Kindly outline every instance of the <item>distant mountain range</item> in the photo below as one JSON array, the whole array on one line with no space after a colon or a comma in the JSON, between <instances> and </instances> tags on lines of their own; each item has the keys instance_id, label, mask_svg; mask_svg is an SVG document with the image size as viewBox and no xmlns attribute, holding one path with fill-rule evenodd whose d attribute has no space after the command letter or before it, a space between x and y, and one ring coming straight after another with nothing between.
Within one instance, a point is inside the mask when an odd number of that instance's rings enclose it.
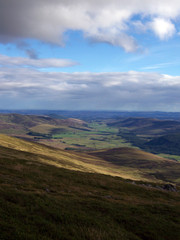
<instances>
[{"instance_id":1,"label":"distant mountain range","mask_svg":"<svg viewBox=\"0 0 180 240\"><path fill-rule=\"evenodd\" d=\"M103 111L95 110L97 111L89 110L76 110L72 111L68 110L22 110L17 110L13 109L15 110L0 110L0 113L15 113L29 115L50 115L54 117L61 118L76 118L81 119L86 121L91 120L95 120L114 119L122 118L137 117L150 118L163 119L176 120L180 120L180 112L171 112L151 111Z\"/></svg>"}]
</instances>

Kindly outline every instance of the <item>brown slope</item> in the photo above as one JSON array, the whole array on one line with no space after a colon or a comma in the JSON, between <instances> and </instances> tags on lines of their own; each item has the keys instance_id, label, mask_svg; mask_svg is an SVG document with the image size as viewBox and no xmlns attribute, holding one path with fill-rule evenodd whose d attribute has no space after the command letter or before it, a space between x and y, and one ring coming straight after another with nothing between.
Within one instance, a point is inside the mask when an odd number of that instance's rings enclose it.
<instances>
[{"instance_id":1,"label":"brown slope","mask_svg":"<svg viewBox=\"0 0 180 240\"><path fill-rule=\"evenodd\" d=\"M2 123L11 124L15 124L22 125L29 128L40 124L44 124L61 125L70 126L74 127L78 127L87 126L87 123L84 121L77 119L70 118L68 119L55 119L48 116L29 115L13 114L0 114L0 124Z\"/></svg>"},{"instance_id":2,"label":"brown slope","mask_svg":"<svg viewBox=\"0 0 180 240\"><path fill-rule=\"evenodd\" d=\"M150 118L135 117L133 118L128 118L111 122L107 125L117 127L120 129L128 129L128 131L132 132L139 135L160 135L168 133L175 133L176 131L180 131L180 123L179 121L171 120L162 120Z\"/></svg>"},{"instance_id":3,"label":"brown slope","mask_svg":"<svg viewBox=\"0 0 180 240\"><path fill-rule=\"evenodd\" d=\"M25 115L18 114L0 114L0 133L12 135L24 135L28 133L28 132L43 133L48 134L55 129L68 128L76 128L82 130L89 130L88 126L87 128L87 123L81 120L77 119L71 119L73 118L67 119L55 119L48 116Z\"/></svg>"},{"instance_id":4,"label":"brown slope","mask_svg":"<svg viewBox=\"0 0 180 240\"><path fill-rule=\"evenodd\" d=\"M80 153L61 150L45 146L45 145L19 139L0 134L0 146L9 149L9 153L12 150L17 150L16 155L21 154L20 155L24 154L31 155L33 154L32 161L43 163L51 165L58 167L74 170L86 172L99 173L109 175L122 177L128 179L139 180L143 180L142 176L137 172L132 172L131 169L125 168L118 168L112 163L110 163L100 158L86 154ZM9 154L7 149L7 154Z\"/></svg>"},{"instance_id":5,"label":"brown slope","mask_svg":"<svg viewBox=\"0 0 180 240\"><path fill-rule=\"evenodd\" d=\"M139 149L131 148L117 148L113 149L105 150L102 151L98 151L90 153L91 155L99 157L120 167L126 167L138 170L139 171L147 177L155 177L156 179L160 179L166 181L170 181L178 183L180 183L180 164L176 161L163 158L154 154L143 151Z\"/></svg>"},{"instance_id":6,"label":"brown slope","mask_svg":"<svg viewBox=\"0 0 180 240\"><path fill-rule=\"evenodd\" d=\"M178 177L180 172L180 165L174 161L168 160L157 156L152 154L146 153L136 149L127 148L119 149L115 149L87 154L61 150L49 147L44 145L15 138L0 134L0 146L4 147L10 150L12 149L17 151L16 155L17 154L33 155L32 160L38 163L44 163L58 167L63 168L80 171L86 172L99 173L108 175L117 176L127 179L148 181L157 182L168 182L170 181L178 183L179 181ZM7 149L6 154L9 154Z\"/></svg>"}]
</instances>

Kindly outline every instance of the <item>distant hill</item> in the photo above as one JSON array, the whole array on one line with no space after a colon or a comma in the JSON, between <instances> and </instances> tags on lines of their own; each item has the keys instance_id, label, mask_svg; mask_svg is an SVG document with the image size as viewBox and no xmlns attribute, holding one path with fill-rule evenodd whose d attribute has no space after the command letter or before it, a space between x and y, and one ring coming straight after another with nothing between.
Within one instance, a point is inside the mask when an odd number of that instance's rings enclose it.
<instances>
[{"instance_id":1,"label":"distant hill","mask_svg":"<svg viewBox=\"0 0 180 240\"><path fill-rule=\"evenodd\" d=\"M68 129L69 128L73 128L82 129L88 130L87 125L87 123L81 120L77 119L70 118L68 119L58 119L52 118L48 116L28 115L14 114L0 114L0 133L15 135L21 135L30 133L30 135L36 136L37 133L37 137L38 136L42 134L51 134L51 132L59 128L60 130L64 129L64 131Z\"/></svg>"},{"instance_id":2,"label":"distant hill","mask_svg":"<svg viewBox=\"0 0 180 240\"><path fill-rule=\"evenodd\" d=\"M156 153L165 153L169 154L180 155L180 133L176 133L176 134L163 135L165 136L155 138L150 141L149 141L144 144L144 148L148 150L148 151L152 151Z\"/></svg>"},{"instance_id":3,"label":"distant hill","mask_svg":"<svg viewBox=\"0 0 180 240\"><path fill-rule=\"evenodd\" d=\"M132 128L143 127L150 126L154 123L158 121L159 122L160 120L149 118L139 118L135 117L137 118L127 118L118 120L114 120L112 123L108 124L112 126L125 127Z\"/></svg>"},{"instance_id":4,"label":"distant hill","mask_svg":"<svg viewBox=\"0 0 180 240\"><path fill-rule=\"evenodd\" d=\"M87 126L87 123L82 120L78 119L71 118L65 119L58 119L47 116L35 115L30 115L12 114L0 114L0 123L7 122L5 123L17 124L21 124L26 127L31 127L35 126L39 124L46 124L59 125L63 125L76 127L83 126Z\"/></svg>"},{"instance_id":5,"label":"distant hill","mask_svg":"<svg viewBox=\"0 0 180 240\"><path fill-rule=\"evenodd\" d=\"M138 135L147 135L151 136L162 135L169 133L176 133L178 130L180 133L180 121L168 120L162 120L150 118L125 118L127 119L114 120L108 123L109 126L119 127L117 128L121 129L127 129L128 131Z\"/></svg>"}]
</instances>

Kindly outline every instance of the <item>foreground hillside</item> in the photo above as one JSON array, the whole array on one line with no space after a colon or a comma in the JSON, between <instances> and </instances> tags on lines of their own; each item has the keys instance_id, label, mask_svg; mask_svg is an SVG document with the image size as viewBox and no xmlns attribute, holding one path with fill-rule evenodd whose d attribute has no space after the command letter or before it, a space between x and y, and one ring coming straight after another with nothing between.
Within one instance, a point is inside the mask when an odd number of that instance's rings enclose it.
<instances>
[{"instance_id":1,"label":"foreground hillside","mask_svg":"<svg viewBox=\"0 0 180 240\"><path fill-rule=\"evenodd\" d=\"M58 167L62 167L68 169L86 172L99 173L114 176L118 176L126 179L147 181L156 182L168 182L179 183L180 164L173 160L169 160L140 150L129 148L125 148L113 149L106 151L95 152L91 154L79 153L71 151L68 151L57 149L40 144L15 138L0 134L0 145L6 148L8 153L8 149L15 151L15 156L26 159L28 156L28 160L32 162L36 161L51 165ZM11 156L11 150L8 156L14 158L14 154ZM0 152L3 157L3 149L1 149Z\"/></svg>"},{"instance_id":2,"label":"foreground hillside","mask_svg":"<svg viewBox=\"0 0 180 240\"><path fill-rule=\"evenodd\" d=\"M179 192L173 192L161 190L151 187L141 185L137 182L133 184L117 177L107 176L95 173L86 173L78 171L74 171L63 168L57 167L60 161L66 168L71 163L64 152L64 162L59 160L54 156L47 155L48 151L44 146L36 145L17 139L1 136L0 159L0 239L5 240L32 240L36 239L47 240L82 240L86 239L93 240L170 240L175 240L179 239L180 233L180 196ZM71 161L76 156L71 153ZM42 156L38 153L41 146ZM54 152L49 147L49 154ZM1 145L6 145L9 140L9 145L5 147ZM58 153L62 157L63 151ZM54 160L55 164L51 165ZM82 164L83 168L86 166Z\"/></svg>"}]
</instances>

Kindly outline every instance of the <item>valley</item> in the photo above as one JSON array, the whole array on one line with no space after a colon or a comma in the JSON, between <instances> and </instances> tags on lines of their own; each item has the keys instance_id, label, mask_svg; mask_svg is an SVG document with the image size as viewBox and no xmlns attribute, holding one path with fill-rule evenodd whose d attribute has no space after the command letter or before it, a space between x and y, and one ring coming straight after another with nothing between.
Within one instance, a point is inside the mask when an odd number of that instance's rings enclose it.
<instances>
[{"instance_id":1,"label":"valley","mask_svg":"<svg viewBox=\"0 0 180 240\"><path fill-rule=\"evenodd\" d=\"M38 239L51 240L55 239L74 240L88 239L93 240L117 240L176 240L180 234L179 230L180 198L180 167L178 151L173 151L178 144L179 120L132 118L110 118L95 119L88 116L87 120L54 115L25 115L13 113L9 114L0 114L0 217L0 239L8 240L13 238L19 240L25 239L29 240ZM161 138L167 139L167 135L171 137L161 145Z\"/></svg>"},{"instance_id":2,"label":"valley","mask_svg":"<svg viewBox=\"0 0 180 240\"><path fill-rule=\"evenodd\" d=\"M157 154L165 154L164 157L172 158L178 160L178 156L180 155L180 147L179 143L180 137L180 121L172 119L162 119L162 115L160 119L153 118L135 117L125 118L121 116L118 118L117 116L109 119L107 113L107 119L103 113L101 118L94 119L94 114L86 116L86 120L73 118L76 114L71 113L71 118L56 114L44 115L24 115L14 113L16 114L0 114L0 133L31 140L50 146L62 149L84 151L123 147L134 147Z\"/></svg>"}]
</instances>

